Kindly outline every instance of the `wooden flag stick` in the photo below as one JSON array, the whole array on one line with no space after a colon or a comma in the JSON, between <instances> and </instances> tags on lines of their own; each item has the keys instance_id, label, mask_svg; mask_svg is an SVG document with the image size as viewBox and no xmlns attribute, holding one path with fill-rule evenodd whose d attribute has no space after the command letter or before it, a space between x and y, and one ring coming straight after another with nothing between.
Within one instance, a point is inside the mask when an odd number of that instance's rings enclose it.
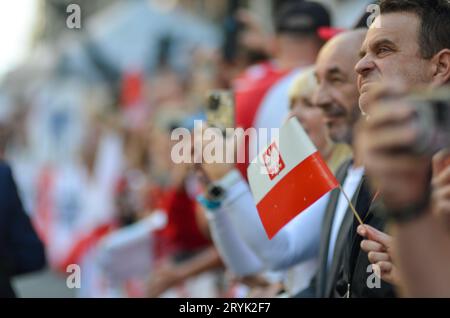
<instances>
[{"instance_id":1,"label":"wooden flag stick","mask_svg":"<svg viewBox=\"0 0 450 318\"><path fill-rule=\"evenodd\" d=\"M339 188L348 202L351 209L354 215L358 221L361 225L364 225L363 222L360 217L356 210L351 201L345 192L340 184L339 183Z\"/></svg>"}]
</instances>

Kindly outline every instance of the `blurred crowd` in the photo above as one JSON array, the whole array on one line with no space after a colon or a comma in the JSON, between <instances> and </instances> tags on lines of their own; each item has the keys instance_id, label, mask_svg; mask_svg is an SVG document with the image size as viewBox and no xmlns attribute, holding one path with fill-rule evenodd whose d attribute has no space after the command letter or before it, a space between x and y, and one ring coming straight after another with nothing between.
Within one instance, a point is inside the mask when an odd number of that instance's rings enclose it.
<instances>
[{"instance_id":1,"label":"blurred crowd","mask_svg":"<svg viewBox=\"0 0 450 318\"><path fill-rule=\"evenodd\" d=\"M87 35L80 32L73 42L61 40L59 54L47 54L52 48L38 48L30 61L7 75L0 88L0 296L15 296L9 280L14 276L47 267L65 282L76 264L81 272L67 280L80 279L77 297L351 297L450 296L448 215L450 211L448 149L450 118L450 97L437 119L424 124L415 120L420 113L407 98L412 90L445 87L450 81L450 3L446 0L403 0L359 1L354 10L347 10L352 1L333 2L297 0L268 1L270 22L247 1L227 1L220 21L212 21L181 8L161 12L148 1L133 1L128 10L123 2L90 25L91 29L117 14L114 27ZM180 128L193 129L195 120L205 120L206 93L213 89L228 89L234 92L236 126L244 128L280 128L287 118L296 117L342 187L322 196L269 240L264 230L248 184L249 142L242 143L248 157L244 163L176 164L171 158L173 130ZM430 100L421 101L427 107L438 107ZM433 131L431 138L424 131Z\"/></svg>"}]
</instances>

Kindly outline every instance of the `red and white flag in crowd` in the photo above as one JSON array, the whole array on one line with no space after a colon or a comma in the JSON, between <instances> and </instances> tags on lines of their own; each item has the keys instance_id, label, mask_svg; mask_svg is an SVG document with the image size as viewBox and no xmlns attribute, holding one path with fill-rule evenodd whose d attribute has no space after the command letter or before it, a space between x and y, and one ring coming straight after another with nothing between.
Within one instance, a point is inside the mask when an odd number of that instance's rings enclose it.
<instances>
[{"instance_id":1,"label":"red and white flag in crowd","mask_svg":"<svg viewBox=\"0 0 450 318\"><path fill-rule=\"evenodd\" d=\"M252 161L248 168L248 176L250 185L262 223L270 239L284 226L291 220L331 190L339 186L338 182L296 118L291 118L280 129L279 138L276 139Z\"/></svg>"}]
</instances>

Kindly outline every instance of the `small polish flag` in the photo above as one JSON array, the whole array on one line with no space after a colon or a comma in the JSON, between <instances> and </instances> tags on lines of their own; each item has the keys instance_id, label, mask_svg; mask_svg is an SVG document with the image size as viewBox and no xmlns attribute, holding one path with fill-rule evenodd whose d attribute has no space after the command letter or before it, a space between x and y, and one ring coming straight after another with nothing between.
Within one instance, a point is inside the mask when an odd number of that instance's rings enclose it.
<instances>
[{"instance_id":1,"label":"small polish flag","mask_svg":"<svg viewBox=\"0 0 450 318\"><path fill-rule=\"evenodd\" d=\"M249 183L263 225L270 240L283 227L296 216L302 212L328 192L339 186L338 182L296 118L292 117L280 128L279 137L272 141L270 145L254 159L248 168Z\"/></svg>"}]
</instances>

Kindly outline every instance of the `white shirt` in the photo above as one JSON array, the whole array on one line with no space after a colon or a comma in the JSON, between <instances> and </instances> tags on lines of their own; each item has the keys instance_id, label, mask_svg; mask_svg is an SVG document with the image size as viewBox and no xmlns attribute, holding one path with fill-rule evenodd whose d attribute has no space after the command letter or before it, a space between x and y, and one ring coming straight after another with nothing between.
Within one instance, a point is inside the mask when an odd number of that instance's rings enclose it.
<instances>
[{"instance_id":1,"label":"white shirt","mask_svg":"<svg viewBox=\"0 0 450 318\"><path fill-rule=\"evenodd\" d=\"M348 201L341 191L334 216L332 226L329 245L327 264L328 268L332 263L337 237L347 210L349 206ZM343 189L349 198L352 198L355 193L364 172L364 167L353 168L352 165L348 170L346 178L343 185Z\"/></svg>"}]
</instances>

